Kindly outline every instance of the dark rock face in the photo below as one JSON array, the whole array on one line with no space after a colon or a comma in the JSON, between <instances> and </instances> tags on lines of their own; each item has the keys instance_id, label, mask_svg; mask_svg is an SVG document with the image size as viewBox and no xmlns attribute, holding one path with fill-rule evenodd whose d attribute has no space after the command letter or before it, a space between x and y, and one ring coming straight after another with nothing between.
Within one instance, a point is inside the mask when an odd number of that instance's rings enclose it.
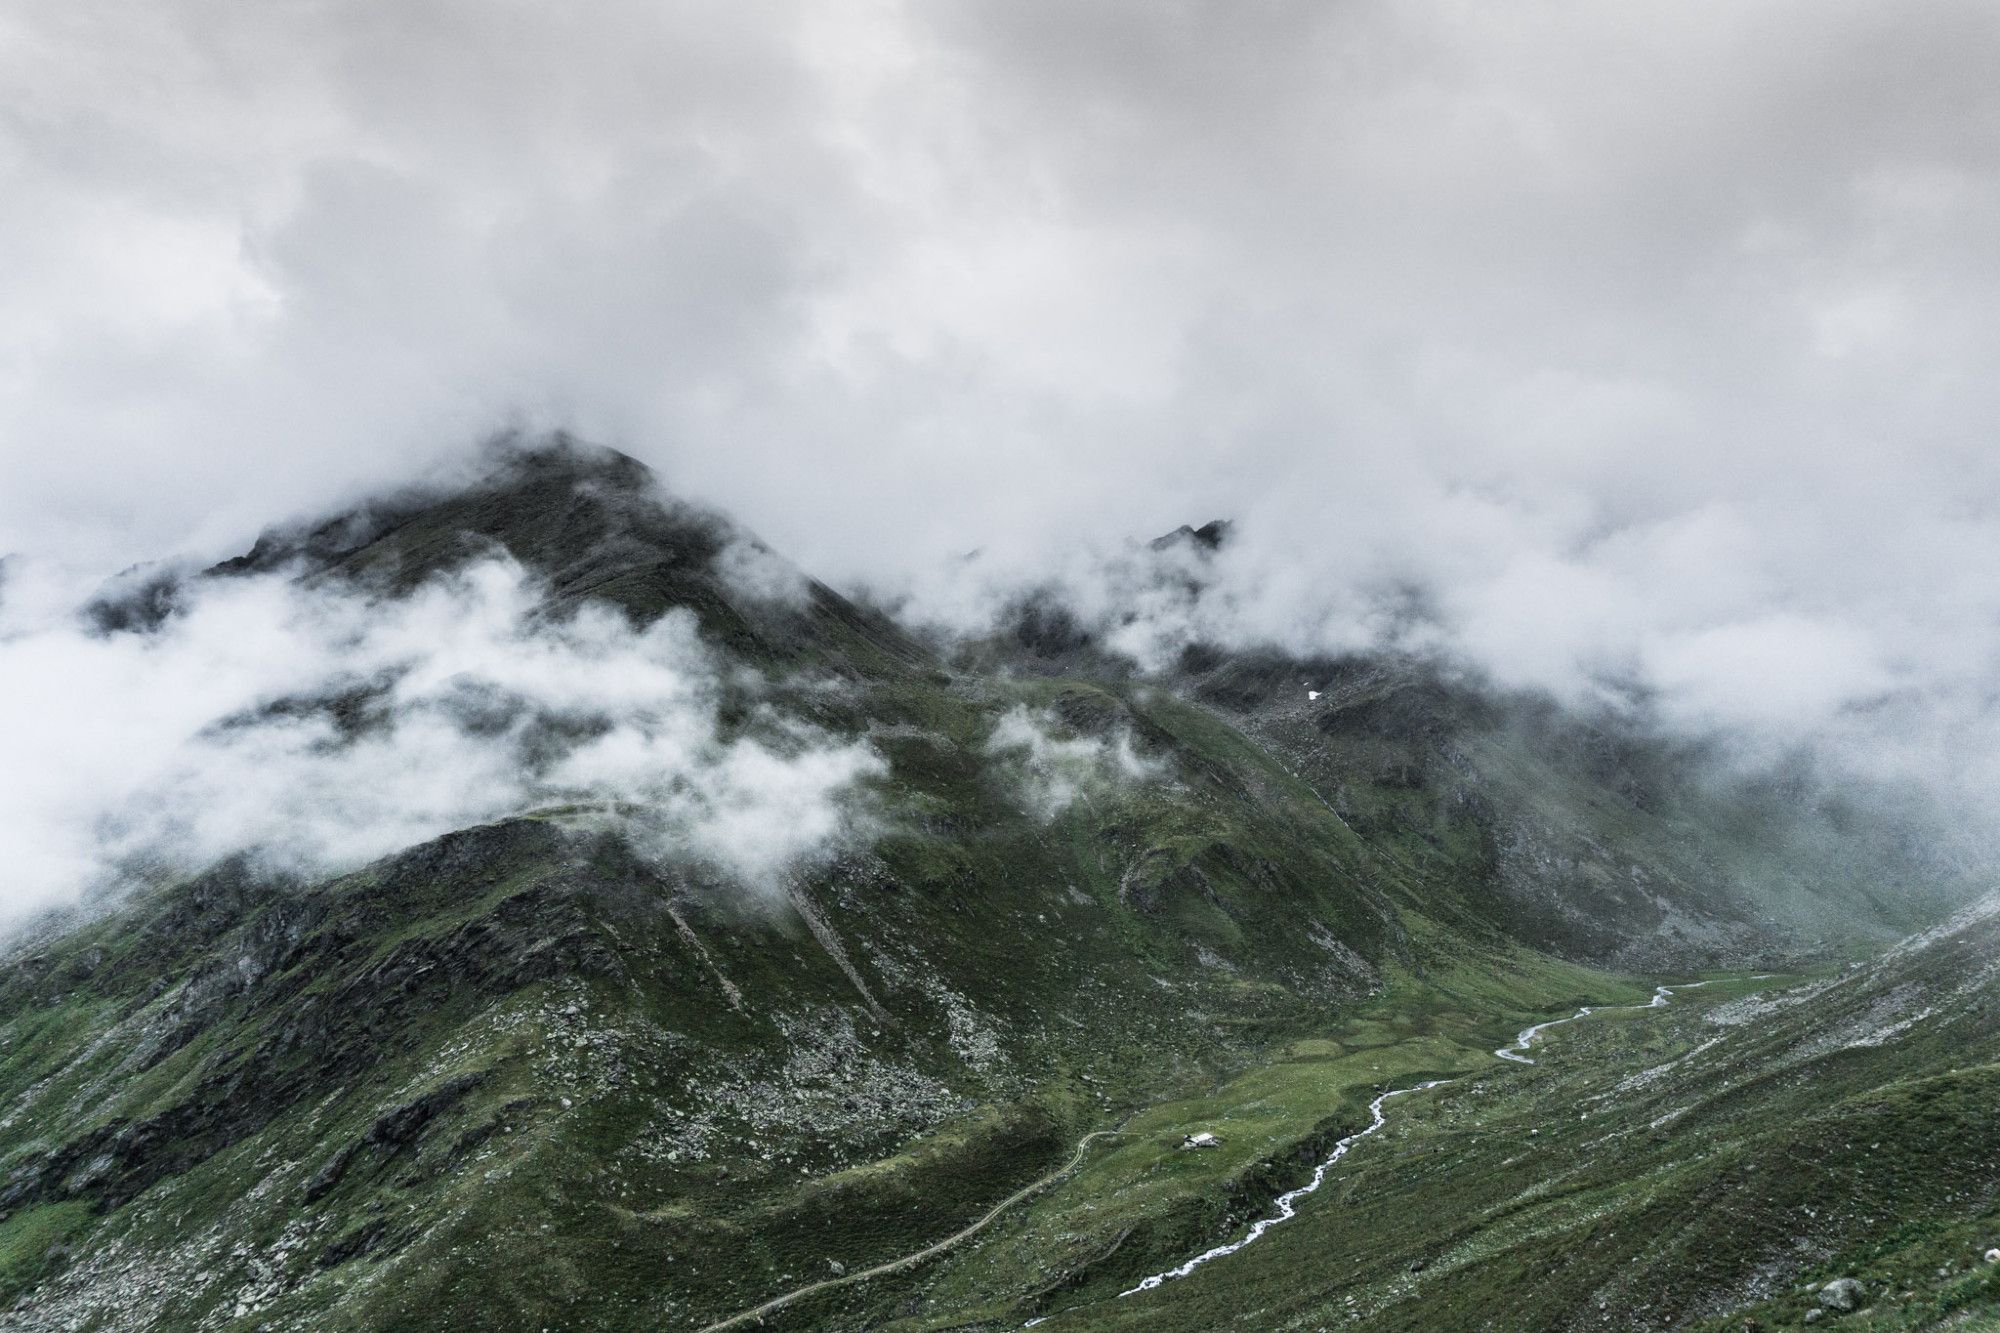
<instances>
[{"instance_id":1,"label":"dark rock face","mask_svg":"<svg viewBox=\"0 0 2000 1333\"><path fill-rule=\"evenodd\" d=\"M87 626L99 635L129 632L147 632L156 629L183 607L190 571L179 567L142 565L126 570L114 578L83 607L82 614Z\"/></svg>"},{"instance_id":2,"label":"dark rock face","mask_svg":"<svg viewBox=\"0 0 2000 1333\"><path fill-rule=\"evenodd\" d=\"M1218 519L1209 521L1198 528L1184 524L1172 532L1152 540L1148 546L1155 551L1164 551L1183 546L1207 552L1217 551L1228 542L1233 532L1233 524L1227 520Z\"/></svg>"},{"instance_id":3,"label":"dark rock face","mask_svg":"<svg viewBox=\"0 0 2000 1333\"><path fill-rule=\"evenodd\" d=\"M380 1149L385 1157L415 1142L435 1119L456 1105L488 1079L485 1074L476 1072L459 1075L412 1101L383 1112L360 1139L339 1149L307 1182L303 1195L304 1202L313 1203L328 1194L337 1186L357 1159L372 1149Z\"/></svg>"},{"instance_id":4,"label":"dark rock face","mask_svg":"<svg viewBox=\"0 0 2000 1333\"><path fill-rule=\"evenodd\" d=\"M412 1141L443 1111L454 1105L485 1080L482 1074L472 1073L458 1076L411 1102L395 1108L378 1118L368 1131L365 1142L372 1145L402 1146Z\"/></svg>"},{"instance_id":5,"label":"dark rock face","mask_svg":"<svg viewBox=\"0 0 2000 1333\"><path fill-rule=\"evenodd\" d=\"M159 941L152 953L170 984L165 1005L147 1006L148 994L135 995L134 1021L142 1021L130 1064L143 1072L198 1041L225 1040L222 1052L206 1061L188 1097L140 1120L115 1119L13 1166L0 1190L0 1207L75 1197L115 1208L155 1183L257 1133L306 1098L320 1096L369 1066L383 1044L415 1030L464 989L502 995L556 974L589 974L611 966L611 958L558 887L528 892L502 912L437 936L411 936L364 962L357 957L371 936L424 907L436 885L477 882L499 866L562 856L569 844L558 831L534 823L510 823L454 833L386 860L352 879L294 895L275 895L236 866L226 866L170 896L145 934ZM388 1114L370 1130L370 1142L397 1144L479 1082L469 1076ZM177 975L170 958L201 949L208 947Z\"/></svg>"},{"instance_id":6,"label":"dark rock face","mask_svg":"<svg viewBox=\"0 0 2000 1333\"><path fill-rule=\"evenodd\" d=\"M1034 601L1021 605L1013 617L1010 631L1015 642L1022 648L1036 657L1054 659L1088 650L1094 643L1094 638L1065 606L1059 603Z\"/></svg>"}]
</instances>

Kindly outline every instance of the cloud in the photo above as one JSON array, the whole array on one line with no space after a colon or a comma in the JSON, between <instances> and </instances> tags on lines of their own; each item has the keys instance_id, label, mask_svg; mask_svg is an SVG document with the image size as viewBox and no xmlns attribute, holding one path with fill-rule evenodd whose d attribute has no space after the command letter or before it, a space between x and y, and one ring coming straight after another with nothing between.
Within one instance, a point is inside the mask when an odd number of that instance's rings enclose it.
<instances>
[{"instance_id":1,"label":"cloud","mask_svg":"<svg viewBox=\"0 0 2000 1333\"><path fill-rule=\"evenodd\" d=\"M757 540L732 531L730 540L717 555L714 564L716 575L729 590L754 602L798 609L809 606L812 599L811 582L803 572Z\"/></svg>"},{"instance_id":2,"label":"cloud","mask_svg":"<svg viewBox=\"0 0 2000 1333\"><path fill-rule=\"evenodd\" d=\"M1849 0L1752 0L1728 6L1148 0L1065 8L970 0L489 8L457 0L224 8L167 0L137 18L106 0L0 5L0 158L10 179L0 229L12 279L0 322L0 545L106 571L169 549L214 550L275 517L380 483L509 419L566 425L655 462L673 487L724 505L816 576L911 594L920 614L950 621L977 598L930 573L980 547L984 584L1144 597L1142 661L1191 632L1326 652L1395 636L1459 653L1501 680L1588 699L1606 677L1645 679L1676 720L1830 737L1923 715L1922 733L1960 732L1998 685L2000 336L1998 12L1972 0L1943 0L1915 16ZM1220 515L1240 520L1209 599L1091 571L1121 540Z\"/></svg>"},{"instance_id":3,"label":"cloud","mask_svg":"<svg viewBox=\"0 0 2000 1333\"><path fill-rule=\"evenodd\" d=\"M543 611L543 590L510 561L484 561L390 601L330 588L309 589L280 575L210 580L184 588L176 612L151 632L98 633L44 601L37 619L9 596L0 634L0 728L10 760L0 778L0 844L11 868L0 921L130 881L188 871L245 849L272 871L339 871L447 830L540 808L590 809L660 856L695 860L755 891L840 845L866 815L865 780L886 770L873 750L785 719L767 700L741 728L722 724L722 701L751 689L703 644L688 613L675 611L639 630L613 609L591 605L558 620Z\"/></svg>"},{"instance_id":4,"label":"cloud","mask_svg":"<svg viewBox=\"0 0 2000 1333\"><path fill-rule=\"evenodd\" d=\"M1105 736L1071 734L1050 711L1016 706L1001 716L985 743L985 753L1007 761L1027 807L1041 820L1051 820L1077 801L1115 784L1158 780L1165 772L1165 762L1139 755L1129 728L1121 725Z\"/></svg>"}]
</instances>

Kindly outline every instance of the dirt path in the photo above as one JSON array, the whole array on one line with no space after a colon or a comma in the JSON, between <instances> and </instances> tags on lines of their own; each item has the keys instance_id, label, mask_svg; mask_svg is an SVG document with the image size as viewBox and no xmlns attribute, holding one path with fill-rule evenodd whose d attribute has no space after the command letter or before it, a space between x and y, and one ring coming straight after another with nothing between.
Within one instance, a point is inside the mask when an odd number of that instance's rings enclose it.
<instances>
[{"instance_id":1,"label":"dirt path","mask_svg":"<svg viewBox=\"0 0 2000 1333\"><path fill-rule=\"evenodd\" d=\"M808 1296L913 1268L951 1249L984 1229L1006 1210L1076 1169L1092 1141L1126 1132L1122 1129L1093 1130L1079 1140L1072 1158L1061 1167L1021 1188L998 1203L977 1220L949 1236L913 1253L866 1269L809 1284L704 1327L699 1333L714 1333L761 1321L765 1317Z\"/></svg>"}]
</instances>

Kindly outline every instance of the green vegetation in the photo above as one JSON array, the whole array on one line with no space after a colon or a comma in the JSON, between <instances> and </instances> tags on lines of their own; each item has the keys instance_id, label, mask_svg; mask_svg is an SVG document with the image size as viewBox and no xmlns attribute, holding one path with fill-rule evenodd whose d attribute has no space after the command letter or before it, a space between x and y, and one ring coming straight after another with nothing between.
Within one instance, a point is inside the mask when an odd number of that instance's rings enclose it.
<instances>
[{"instance_id":1,"label":"green vegetation","mask_svg":"<svg viewBox=\"0 0 2000 1333\"><path fill-rule=\"evenodd\" d=\"M72 1201L29 1208L0 1223L0 1299L10 1300L27 1290L46 1268L59 1264L67 1257L68 1247L89 1230L92 1219L88 1205Z\"/></svg>"}]
</instances>

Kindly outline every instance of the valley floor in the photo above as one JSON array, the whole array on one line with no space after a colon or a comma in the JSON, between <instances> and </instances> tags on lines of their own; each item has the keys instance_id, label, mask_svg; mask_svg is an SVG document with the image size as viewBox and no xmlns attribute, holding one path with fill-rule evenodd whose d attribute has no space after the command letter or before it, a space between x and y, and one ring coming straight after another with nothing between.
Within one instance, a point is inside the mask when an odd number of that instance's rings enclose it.
<instances>
[{"instance_id":1,"label":"valley floor","mask_svg":"<svg viewBox=\"0 0 2000 1333\"><path fill-rule=\"evenodd\" d=\"M1802 1326L1824 1282L1851 1275L1864 1282L1865 1309L1836 1317L1841 1327L1873 1330L1994 1327L2000 1270L1979 1257L2000 1233L2000 1204L1990 1192L1953 1194L1936 1154L1992 1151L1995 1125L1976 1105L1899 1118L1839 1077L1784 1080L1753 1046L1763 1029L1833 982L1827 977L1717 976L1655 1008L1641 985L1592 997L1606 1008L1537 1035L1533 1065L1496 1061L1492 1036L1506 1021L1460 1010L1448 996L1411 990L1214 1087L1147 1106L1062 1178L919 1272L814 1296L770 1314L771 1328L1038 1329L1355 1328L1389 1330ZM1333 1141L1366 1127L1372 1098L1436 1078L1452 1081L1396 1100L1380 1132L1359 1140L1291 1219L1246 1247L1140 1292L1135 1279L1241 1236L1280 1191L1305 1181ZM1971 1097L2000 1092L2000 1067L1959 1070ZM1200 1132L1215 1135L1214 1147L1181 1147Z\"/></svg>"}]
</instances>

